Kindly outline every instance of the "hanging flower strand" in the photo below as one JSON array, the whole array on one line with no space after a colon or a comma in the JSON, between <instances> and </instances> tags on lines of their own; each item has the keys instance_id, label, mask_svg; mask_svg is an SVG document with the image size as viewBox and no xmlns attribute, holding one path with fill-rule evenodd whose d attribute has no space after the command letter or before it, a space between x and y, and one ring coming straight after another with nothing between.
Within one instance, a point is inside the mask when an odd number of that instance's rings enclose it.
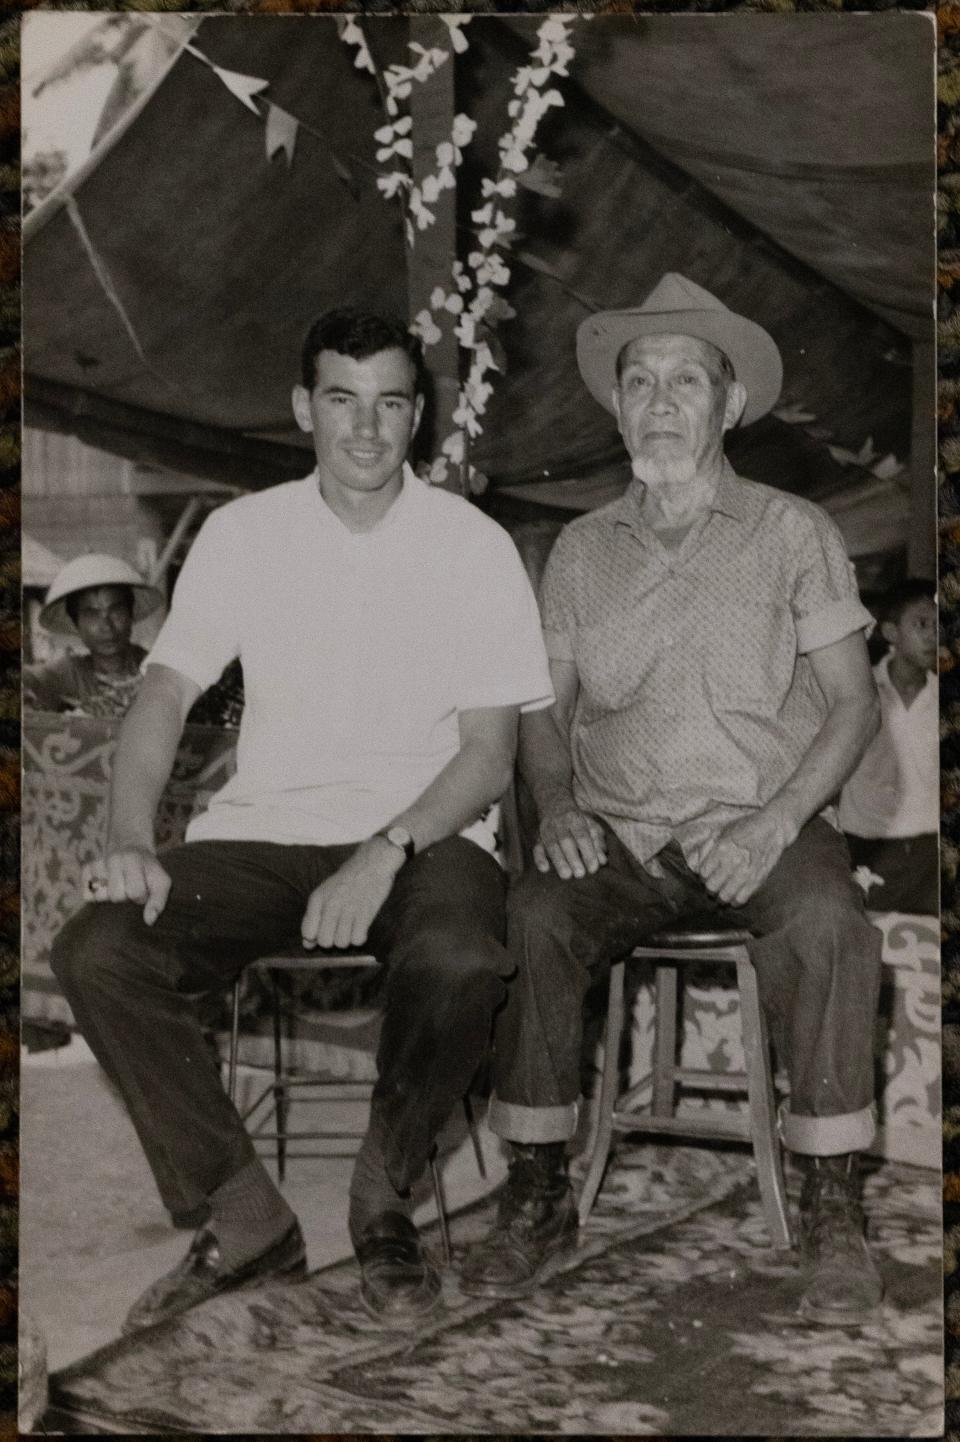
<instances>
[{"instance_id":1,"label":"hanging flower strand","mask_svg":"<svg viewBox=\"0 0 960 1442\"><path fill-rule=\"evenodd\" d=\"M537 45L512 78L512 96L507 109L512 124L498 142L500 162L496 178L482 180L482 205L470 213L476 229L476 246L463 262L453 262L451 289L434 288L428 306L421 310L410 325L426 346L438 343L443 333L435 318L443 311L458 318L454 331L461 348L470 353L470 363L452 418L458 430L444 440L428 475L432 483L445 481L450 463L462 468L466 457L466 437L478 437L493 388L489 373L500 369L491 345L494 324L515 314L502 295L512 275L503 254L515 238L516 222L505 207L516 198L518 181L536 160L535 138L542 119L550 109L564 104L563 96L551 81L567 76L575 51L570 39L574 24L588 16L550 16L537 28ZM464 31L471 16L440 16L450 33L451 50L409 44L413 64L389 66L379 77L389 122L375 131L377 163L393 167L378 177L377 187L386 198L403 200L407 243L412 249L417 234L436 222L432 207L442 192L455 186L455 173L477 124L463 113L454 117L451 138L436 147L436 168L417 185L412 176L412 120L402 105L417 84L427 80L452 53L463 54L469 47ZM355 64L377 74L359 24L340 19L342 40L359 48Z\"/></svg>"},{"instance_id":2,"label":"hanging flower strand","mask_svg":"<svg viewBox=\"0 0 960 1442\"><path fill-rule=\"evenodd\" d=\"M381 164L391 160L412 162L412 140L408 141L411 123L409 113L402 113L401 102L409 98L415 84L424 83L450 58L451 52L462 53L469 47L463 32L471 17L441 17L450 35L451 49L431 48L412 42L407 47L415 63L409 66L391 65L383 72L384 102L390 121L374 133L380 145L376 158ZM377 179L378 188L389 199L405 194L405 231L408 247L413 248L417 234L435 223L435 213L432 209L442 191L455 187L454 171L462 159L462 149L471 139L477 125L465 115L459 113L454 120L451 139L436 148L436 170L425 176L419 185L414 182L411 165L398 165Z\"/></svg>"},{"instance_id":3,"label":"hanging flower strand","mask_svg":"<svg viewBox=\"0 0 960 1442\"><path fill-rule=\"evenodd\" d=\"M565 104L561 92L549 82L567 75L575 52L569 38L576 17L549 17L537 30L537 45L530 57L531 63L520 67L512 79L513 98L507 107L512 124L499 141L500 166L496 179L482 179L482 205L470 214L476 227L477 247L466 256L469 275L459 261L453 265L453 289L448 293L437 287L431 297L431 311L446 310L460 317L455 332L461 347L470 353L470 364L452 418L459 430L445 439L430 472L430 480L439 483L446 479L448 462L462 467L466 449L464 433L472 439L482 434L482 419L494 389L489 374L500 369L490 343L494 323L516 314L501 295L512 275L502 253L514 239L517 224L504 207L516 197L518 179L529 169L535 156L534 143L541 120L551 108ZM429 311L423 311L414 322L426 344L439 339L441 332Z\"/></svg>"},{"instance_id":4,"label":"hanging flower strand","mask_svg":"<svg viewBox=\"0 0 960 1442\"><path fill-rule=\"evenodd\" d=\"M337 16L335 18L341 41L346 44L356 46L357 54L354 61L355 68L366 71L375 76L376 69L369 51L362 28L353 16Z\"/></svg>"}]
</instances>

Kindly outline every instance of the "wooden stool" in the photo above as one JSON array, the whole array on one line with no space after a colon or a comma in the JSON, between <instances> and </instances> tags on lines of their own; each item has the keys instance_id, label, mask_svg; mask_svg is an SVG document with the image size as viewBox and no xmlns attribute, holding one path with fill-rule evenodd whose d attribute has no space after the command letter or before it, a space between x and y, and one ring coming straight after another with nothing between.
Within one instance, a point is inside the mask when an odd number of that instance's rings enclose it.
<instances>
[{"instance_id":1,"label":"wooden stool","mask_svg":"<svg viewBox=\"0 0 960 1442\"><path fill-rule=\"evenodd\" d=\"M322 1074L289 1072L283 1058L281 974L314 973L340 968L369 968L379 965L374 955L360 951L323 951L317 950L265 956L249 964L269 976L272 987L272 1011L274 1054L273 1077L240 1116L246 1126L269 1097L273 1104L261 1121L249 1129L253 1138L275 1141L278 1176L281 1186L285 1178L288 1142L313 1141L326 1144L324 1151L293 1153L299 1157L352 1155L363 1140L363 1133L329 1128L291 1132L288 1127L289 1109L294 1100L309 1100L292 1096L295 1089L310 1088L326 1102L369 1101L374 1087L371 1081L353 1082L326 1079ZM236 1104L236 1080L239 1039L239 1021L241 980L239 976L233 989L227 1089L231 1100ZM449 1266L451 1250L441 1181L435 1153L429 1163L444 1256ZM462 1102L481 1178L487 1175L468 1095ZM264 1130L271 1114L276 1120L275 1130Z\"/></svg>"},{"instance_id":2,"label":"wooden stool","mask_svg":"<svg viewBox=\"0 0 960 1442\"><path fill-rule=\"evenodd\" d=\"M789 1249L791 1240L766 1024L759 1004L756 976L747 951L750 932L719 928L714 918L705 926L665 928L612 966L610 974L597 1134L578 1205L581 1224L587 1219L602 1181L614 1132L644 1131L672 1135L749 1140L752 1144L765 1219L774 1249ZM677 1031L678 971L686 961L730 963L736 967L746 1071L741 1073L718 1073L685 1068L677 1062ZM619 1053L624 1021L624 979L627 962L645 958L655 963L655 1012L652 1072L625 1092L620 1092ZM748 1093L748 1113L676 1115L676 1088L685 1086L710 1093ZM652 1104L641 1101L652 1088Z\"/></svg>"}]
</instances>

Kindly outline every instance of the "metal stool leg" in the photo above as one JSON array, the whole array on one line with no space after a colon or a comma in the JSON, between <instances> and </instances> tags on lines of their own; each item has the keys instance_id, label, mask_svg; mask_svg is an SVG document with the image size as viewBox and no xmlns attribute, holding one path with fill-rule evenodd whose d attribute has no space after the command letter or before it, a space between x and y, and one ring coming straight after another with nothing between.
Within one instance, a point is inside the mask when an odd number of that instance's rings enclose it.
<instances>
[{"instance_id":1,"label":"metal stool leg","mask_svg":"<svg viewBox=\"0 0 960 1442\"><path fill-rule=\"evenodd\" d=\"M763 1209L773 1248L783 1251L792 1247L788 1207L776 1121L776 1106L771 1073L768 1033L760 1005L756 975L747 951L745 947L736 962L741 1015L741 1025L747 1076L751 1136Z\"/></svg>"},{"instance_id":2,"label":"metal stool leg","mask_svg":"<svg viewBox=\"0 0 960 1442\"><path fill-rule=\"evenodd\" d=\"M619 1053L624 1021L624 985L625 961L619 961L611 966L608 993L607 1013L604 1031L604 1058L598 1109L598 1127L589 1165L578 1200L578 1213L580 1224L585 1224L593 1205L603 1177L610 1149L613 1129L613 1116L619 1091Z\"/></svg>"},{"instance_id":3,"label":"metal stool leg","mask_svg":"<svg viewBox=\"0 0 960 1442\"><path fill-rule=\"evenodd\" d=\"M469 1094L465 1094L463 1098L463 1108L470 1135L479 1173L482 1179L486 1180L487 1174Z\"/></svg>"},{"instance_id":4,"label":"metal stool leg","mask_svg":"<svg viewBox=\"0 0 960 1442\"><path fill-rule=\"evenodd\" d=\"M286 1147L286 1092L283 1067L281 999L277 973L271 973L273 1008L274 1076L273 1092L276 1121L276 1149L278 1177L281 1186L285 1179Z\"/></svg>"},{"instance_id":5,"label":"metal stool leg","mask_svg":"<svg viewBox=\"0 0 960 1442\"><path fill-rule=\"evenodd\" d=\"M451 1264L452 1255L441 1180L438 1167L436 1150L433 1150L429 1162L440 1231L444 1263L448 1268Z\"/></svg>"},{"instance_id":6,"label":"metal stool leg","mask_svg":"<svg viewBox=\"0 0 960 1442\"><path fill-rule=\"evenodd\" d=\"M660 964L655 969L655 1001L652 1115L658 1117L670 1117L674 1116L677 1021L678 967Z\"/></svg>"},{"instance_id":7,"label":"metal stool leg","mask_svg":"<svg viewBox=\"0 0 960 1442\"><path fill-rule=\"evenodd\" d=\"M239 1032L239 1015L241 982L239 976L234 985L232 997L231 1024L231 1029L228 1062L228 1095L231 1102L236 1103L236 1080Z\"/></svg>"}]
</instances>

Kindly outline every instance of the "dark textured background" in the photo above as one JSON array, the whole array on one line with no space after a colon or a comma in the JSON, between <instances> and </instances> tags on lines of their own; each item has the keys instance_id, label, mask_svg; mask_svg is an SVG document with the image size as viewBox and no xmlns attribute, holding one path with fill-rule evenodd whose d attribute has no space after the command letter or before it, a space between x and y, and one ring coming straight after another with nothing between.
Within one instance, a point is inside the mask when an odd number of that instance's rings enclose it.
<instances>
[{"instance_id":1,"label":"dark textured background","mask_svg":"<svg viewBox=\"0 0 960 1442\"><path fill-rule=\"evenodd\" d=\"M698 0L687 3L628 3L565 5L425 0L410 4L338 4L336 0L226 0L214 3L175 4L165 0L133 0L36 6L0 0L0 1437L16 1435L16 1196L17 1156L19 757L19 419L20 415L19 290L19 17L24 9L225 11L237 13L363 11L372 12L549 12L637 13L750 11L825 12L934 9L920 4L889 4L882 0L748 0L744 3ZM947 1417L945 1438L960 1439L960 946L960 903L956 891L956 863L960 845L960 2L936 8L940 44L938 86L938 219L940 262L938 290L941 556L943 836L944 1187Z\"/></svg>"}]
</instances>

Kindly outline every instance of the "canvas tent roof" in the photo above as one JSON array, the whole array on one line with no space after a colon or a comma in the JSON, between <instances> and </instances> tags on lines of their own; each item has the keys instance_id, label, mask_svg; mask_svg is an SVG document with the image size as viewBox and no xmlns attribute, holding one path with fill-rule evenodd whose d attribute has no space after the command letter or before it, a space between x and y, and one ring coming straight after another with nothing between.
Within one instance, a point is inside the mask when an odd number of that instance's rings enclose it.
<instances>
[{"instance_id":1,"label":"canvas tent roof","mask_svg":"<svg viewBox=\"0 0 960 1442\"><path fill-rule=\"evenodd\" d=\"M920 335L930 318L932 243L919 238L931 234L935 62L933 17L904 16L893 26L867 15L825 17L821 15L790 16L785 27L777 16L714 16L690 26L671 17L640 17L626 26L587 28L578 45L578 84L616 120L630 128L799 259L909 335Z\"/></svg>"},{"instance_id":2,"label":"canvas tent roof","mask_svg":"<svg viewBox=\"0 0 960 1442\"><path fill-rule=\"evenodd\" d=\"M523 194L509 298L517 317L499 326L506 362L472 458L496 485L590 473L617 463L622 453L611 418L586 395L576 371L572 336L589 308L635 303L666 268L682 270L769 328L784 352L786 418L769 417L735 438L733 460L747 472L819 498L850 483L842 452L909 458L911 343L930 332L933 265L933 28L920 16L602 16L580 26L566 106L543 127L543 149L561 165L562 195ZM306 321L347 296L405 311L404 259L398 211L376 191L373 131L384 119L372 77L357 72L330 16L207 17L196 31L196 45L219 66L270 80L269 98L305 121L292 164L266 158L262 125L193 55L181 54L125 129L108 138L65 204L51 201L25 225L24 314L27 418L147 461L254 487L306 469L310 455L290 421L289 390ZM536 17L474 17L458 78L457 103L480 122L461 180L467 191L494 165L514 67L534 39ZM367 19L371 48L384 64L404 56L409 21Z\"/></svg>"},{"instance_id":3,"label":"canvas tent roof","mask_svg":"<svg viewBox=\"0 0 960 1442\"><path fill-rule=\"evenodd\" d=\"M56 554L26 531L22 534L21 553L21 567L22 583L25 588L48 586L65 563L64 558Z\"/></svg>"}]
</instances>

